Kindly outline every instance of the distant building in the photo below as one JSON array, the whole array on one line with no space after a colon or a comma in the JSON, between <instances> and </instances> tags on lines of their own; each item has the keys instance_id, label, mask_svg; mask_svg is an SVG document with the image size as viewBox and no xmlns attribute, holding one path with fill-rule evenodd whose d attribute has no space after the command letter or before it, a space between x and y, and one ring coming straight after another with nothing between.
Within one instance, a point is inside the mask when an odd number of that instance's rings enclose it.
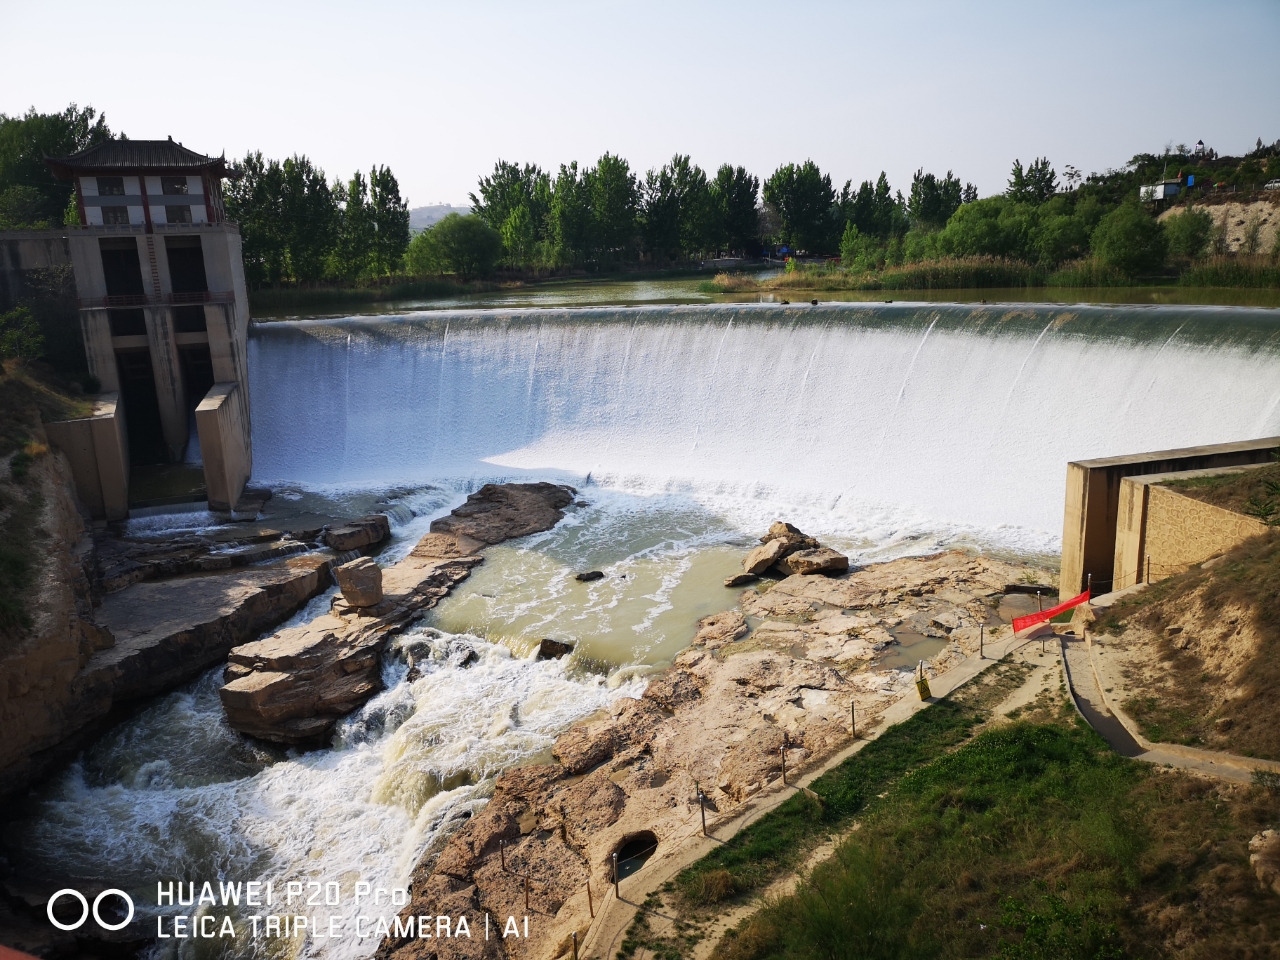
<instances>
[{"instance_id":1,"label":"distant building","mask_svg":"<svg viewBox=\"0 0 1280 960\"><path fill-rule=\"evenodd\" d=\"M181 462L189 458L194 422L211 510L234 508L252 468L246 346L249 315L238 225L226 221L220 182L228 175L224 159L205 156L169 141L112 140L47 162L56 177L73 180L80 224L57 231L22 231L0 236L14 259L35 252L46 260L68 258L74 273L82 334L89 370L102 385L94 418L48 425L49 438L69 456L82 499L93 515L114 519L128 515L130 467Z\"/></svg>"},{"instance_id":2,"label":"distant building","mask_svg":"<svg viewBox=\"0 0 1280 960\"><path fill-rule=\"evenodd\" d=\"M1176 198L1182 190L1181 179L1170 180L1166 179L1150 185L1144 185L1140 187L1140 200L1144 202L1161 201Z\"/></svg>"}]
</instances>

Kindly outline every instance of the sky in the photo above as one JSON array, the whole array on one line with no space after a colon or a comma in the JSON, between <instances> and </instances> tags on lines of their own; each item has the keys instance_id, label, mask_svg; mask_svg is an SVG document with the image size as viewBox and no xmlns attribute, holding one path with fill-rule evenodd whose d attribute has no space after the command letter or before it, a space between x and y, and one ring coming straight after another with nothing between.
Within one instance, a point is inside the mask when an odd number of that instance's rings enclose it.
<instances>
[{"instance_id":1,"label":"sky","mask_svg":"<svg viewBox=\"0 0 1280 960\"><path fill-rule=\"evenodd\" d=\"M238 157L257 149L272 158L304 153L333 178L381 163L392 167L411 206L463 202L499 158L555 169L564 162L590 163L608 150L642 172L684 152L710 173L723 162L743 165L763 179L781 164L811 159L839 185L886 174L905 193L915 170L955 174L987 195L1003 190L1013 160L1047 156L1060 173L1068 163L1087 172L1121 166L1134 154L1201 140L1225 156L1280 138L1280 0L1020 2L630 2L275 2L199 4L0 0L0 112L56 111L73 102L103 111L111 128L137 139L173 138L200 152Z\"/></svg>"}]
</instances>

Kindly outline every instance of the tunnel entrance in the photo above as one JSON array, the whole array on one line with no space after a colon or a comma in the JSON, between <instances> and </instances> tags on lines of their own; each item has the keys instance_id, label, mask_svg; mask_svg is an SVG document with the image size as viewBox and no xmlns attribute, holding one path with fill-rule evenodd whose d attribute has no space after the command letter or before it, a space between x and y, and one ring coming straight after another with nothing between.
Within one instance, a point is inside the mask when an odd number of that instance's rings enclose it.
<instances>
[{"instance_id":1,"label":"tunnel entrance","mask_svg":"<svg viewBox=\"0 0 1280 960\"><path fill-rule=\"evenodd\" d=\"M117 350L116 358L129 447L130 463L134 465L164 464L170 460L163 435L149 348Z\"/></svg>"},{"instance_id":2,"label":"tunnel entrance","mask_svg":"<svg viewBox=\"0 0 1280 960\"><path fill-rule=\"evenodd\" d=\"M616 851L618 880L624 879L641 869L656 851L658 844L657 836L652 831L642 831L624 839Z\"/></svg>"}]
</instances>

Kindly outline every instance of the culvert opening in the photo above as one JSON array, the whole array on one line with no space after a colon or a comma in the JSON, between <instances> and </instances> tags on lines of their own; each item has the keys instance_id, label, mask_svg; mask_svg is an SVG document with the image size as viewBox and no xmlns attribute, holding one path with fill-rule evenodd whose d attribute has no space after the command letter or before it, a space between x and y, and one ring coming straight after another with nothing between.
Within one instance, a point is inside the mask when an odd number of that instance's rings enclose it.
<instances>
[{"instance_id":1,"label":"culvert opening","mask_svg":"<svg viewBox=\"0 0 1280 960\"><path fill-rule=\"evenodd\" d=\"M658 841L655 834L650 831L642 831L626 838L616 850L618 880L624 879L639 870L652 856L656 852Z\"/></svg>"}]
</instances>

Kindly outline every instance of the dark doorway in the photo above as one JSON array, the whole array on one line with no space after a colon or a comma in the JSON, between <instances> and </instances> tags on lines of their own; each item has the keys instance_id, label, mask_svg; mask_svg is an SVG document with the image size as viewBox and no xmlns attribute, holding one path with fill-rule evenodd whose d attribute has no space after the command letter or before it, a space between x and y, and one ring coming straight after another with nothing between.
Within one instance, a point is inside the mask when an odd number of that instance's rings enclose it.
<instances>
[{"instance_id":1,"label":"dark doorway","mask_svg":"<svg viewBox=\"0 0 1280 960\"><path fill-rule=\"evenodd\" d=\"M149 349L117 350L116 358L128 437L131 465L163 464L169 461L168 449L164 441Z\"/></svg>"},{"instance_id":2,"label":"dark doorway","mask_svg":"<svg viewBox=\"0 0 1280 960\"><path fill-rule=\"evenodd\" d=\"M101 238L99 242L107 294L112 297L123 296L142 297L145 293L136 240L131 236L124 238Z\"/></svg>"},{"instance_id":3,"label":"dark doorway","mask_svg":"<svg viewBox=\"0 0 1280 960\"><path fill-rule=\"evenodd\" d=\"M187 389L189 410L194 411L215 383L210 350L207 343L183 346L179 348L182 370Z\"/></svg>"},{"instance_id":4,"label":"dark doorway","mask_svg":"<svg viewBox=\"0 0 1280 960\"><path fill-rule=\"evenodd\" d=\"M146 335L147 331L143 309L138 308L114 308L109 311L109 323L112 336L119 336Z\"/></svg>"},{"instance_id":5,"label":"dark doorway","mask_svg":"<svg viewBox=\"0 0 1280 960\"><path fill-rule=\"evenodd\" d=\"M174 237L166 238L165 243L172 289L175 294L206 293L208 289L200 237Z\"/></svg>"},{"instance_id":6,"label":"dark doorway","mask_svg":"<svg viewBox=\"0 0 1280 960\"><path fill-rule=\"evenodd\" d=\"M204 306L179 306L173 308L173 320L175 333L205 333L207 329Z\"/></svg>"}]
</instances>

